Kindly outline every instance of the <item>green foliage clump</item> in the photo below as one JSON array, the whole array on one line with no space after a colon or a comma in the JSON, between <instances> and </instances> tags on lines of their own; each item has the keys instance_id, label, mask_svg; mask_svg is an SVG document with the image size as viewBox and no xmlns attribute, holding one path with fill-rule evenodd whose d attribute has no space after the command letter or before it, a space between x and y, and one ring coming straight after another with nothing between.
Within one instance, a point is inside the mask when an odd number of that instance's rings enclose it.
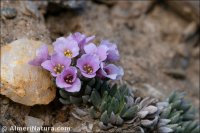
<instances>
[{"instance_id":1,"label":"green foliage clump","mask_svg":"<svg viewBox=\"0 0 200 133\"><path fill-rule=\"evenodd\" d=\"M131 126L132 125L135 132L148 133L199 133L200 125L195 119L195 114L194 110L190 104L184 100L184 93L173 92L166 101L158 101L157 99L148 97L144 98L136 97L131 89L130 89L125 85L118 85L116 84L111 86L107 81L103 81L99 79L95 78L91 80L82 82L82 90L78 93L70 93L60 89L60 94L61 96L60 101L64 104L77 104L86 103L91 105L90 111L90 115L95 119L99 119L100 121L99 125L102 130L107 130L115 126L121 126L125 123Z\"/></svg>"}]
</instances>

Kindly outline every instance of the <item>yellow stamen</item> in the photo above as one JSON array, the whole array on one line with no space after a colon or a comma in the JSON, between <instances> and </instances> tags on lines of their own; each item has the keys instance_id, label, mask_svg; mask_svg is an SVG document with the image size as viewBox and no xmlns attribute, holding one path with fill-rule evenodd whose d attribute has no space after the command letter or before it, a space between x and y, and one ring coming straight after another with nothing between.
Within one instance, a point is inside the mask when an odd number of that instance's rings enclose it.
<instances>
[{"instance_id":1,"label":"yellow stamen","mask_svg":"<svg viewBox=\"0 0 200 133\"><path fill-rule=\"evenodd\" d=\"M70 74L66 76L65 79L66 83L71 84L73 79L73 76Z\"/></svg>"},{"instance_id":2,"label":"yellow stamen","mask_svg":"<svg viewBox=\"0 0 200 133\"><path fill-rule=\"evenodd\" d=\"M53 68L55 69L53 69L56 74L60 74L62 71L64 67L64 65L58 64Z\"/></svg>"},{"instance_id":3,"label":"yellow stamen","mask_svg":"<svg viewBox=\"0 0 200 133\"><path fill-rule=\"evenodd\" d=\"M72 57L72 52L70 50L66 50L64 53L65 56L68 57Z\"/></svg>"},{"instance_id":4,"label":"yellow stamen","mask_svg":"<svg viewBox=\"0 0 200 133\"><path fill-rule=\"evenodd\" d=\"M91 74L93 72L93 68L89 65L87 64L83 66L83 69L89 74Z\"/></svg>"}]
</instances>

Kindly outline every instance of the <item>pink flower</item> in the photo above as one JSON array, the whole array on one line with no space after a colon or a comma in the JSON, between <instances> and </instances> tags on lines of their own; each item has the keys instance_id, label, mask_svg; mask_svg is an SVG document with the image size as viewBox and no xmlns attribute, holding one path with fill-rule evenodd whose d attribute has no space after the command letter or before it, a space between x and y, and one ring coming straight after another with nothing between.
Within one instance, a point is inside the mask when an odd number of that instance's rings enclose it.
<instances>
[{"instance_id":1,"label":"pink flower","mask_svg":"<svg viewBox=\"0 0 200 133\"><path fill-rule=\"evenodd\" d=\"M100 61L104 61L107 57L107 55L108 47L104 45L101 45L97 47L95 44L91 43L89 44L84 46L85 53L88 54L92 54L98 57Z\"/></svg>"},{"instance_id":2,"label":"pink flower","mask_svg":"<svg viewBox=\"0 0 200 133\"><path fill-rule=\"evenodd\" d=\"M56 40L53 44L54 45L54 49L58 55L59 54L60 54L65 56L69 58L72 58L77 56L78 54L79 56L79 47L77 42L71 38L69 37L67 38L61 37L57 39Z\"/></svg>"},{"instance_id":3,"label":"pink flower","mask_svg":"<svg viewBox=\"0 0 200 133\"><path fill-rule=\"evenodd\" d=\"M119 52L117 48L117 45L113 43L110 43L110 42L106 40L102 40L100 44L101 45L107 46L108 47L107 56L107 60L110 61L118 61L120 57L119 54Z\"/></svg>"},{"instance_id":4,"label":"pink flower","mask_svg":"<svg viewBox=\"0 0 200 133\"><path fill-rule=\"evenodd\" d=\"M106 65L102 63L101 63L100 67L101 65L101 67L99 71L98 72L98 76L102 78L106 78L105 77L113 80L117 80L121 78L124 74L124 72L122 68L120 67L115 66L117 65L111 64Z\"/></svg>"},{"instance_id":5,"label":"pink flower","mask_svg":"<svg viewBox=\"0 0 200 133\"><path fill-rule=\"evenodd\" d=\"M52 55L50 60L47 60L41 64L43 68L51 72L51 74L55 77L61 74L65 68L69 67L71 63L71 59L70 59L58 54L53 54L55 55Z\"/></svg>"},{"instance_id":6,"label":"pink flower","mask_svg":"<svg viewBox=\"0 0 200 133\"><path fill-rule=\"evenodd\" d=\"M43 45L38 49L36 51L36 58L32 59L34 60L29 61L29 64L32 65L37 66L41 66L42 63L47 60L51 58L50 57L48 50L48 46L44 44L45 45Z\"/></svg>"},{"instance_id":7,"label":"pink flower","mask_svg":"<svg viewBox=\"0 0 200 133\"><path fill-rule=\"evenodd\" d=\"M57 75L56 81L56 85L61 88L63 88L67 91L70 92L79 92L81 88L81 82L79 78L77 78L77 69L74 67L70 67L66 68L58 77Z\"/></svg>"},{"instance_id":8,"label":"pink flower","mask_svg":"<svg viewBox=\"0 0 200 133\"><path fill-rule=\"evenodd\" d=\"M78 44L81 50L85 47L84 46L94 40L95 36L92 36L88 37L84 34L82 34L78 32L75 33L70 36L70 37L74 39Z\"/></svg>"},{"instance_id":9,"label":"pink flower","mask_svg":"<svg viewBox=\"0 0 200 133\"><path fill-rule=\"evenodd\" d=\"M99 68L99 66L100 62L98 58L93 55L89 54L85 54L81 56L82 57L78 59L77 62L77 66L80 70L83 76L88 78L92 78L96 76L96 72Z\"/></svg>"}]
</instances>

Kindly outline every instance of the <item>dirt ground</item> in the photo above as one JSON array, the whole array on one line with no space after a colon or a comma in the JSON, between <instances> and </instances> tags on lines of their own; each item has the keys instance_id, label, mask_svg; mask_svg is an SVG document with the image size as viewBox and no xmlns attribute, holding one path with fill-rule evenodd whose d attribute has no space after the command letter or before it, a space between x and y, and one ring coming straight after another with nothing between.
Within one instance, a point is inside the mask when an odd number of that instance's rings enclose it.
<instances>
[{"instance_id":1,"label":"dirt ground","mask_svg":"<svg viewBox=\"0 0 200 133\"><path fill-rule=\"evenodd\" d=\"M187 93L187 99L192 102L199 111L199 54L200 52L199 47L198 34L190 37L196 28L193 28L196 22L185 20L177 14L167 5L160 3L154 3L150 1L122 1L110 3L100 3L92 1L88 1L84 3L79 3L78 8L67 6L57 3L47 3L37 2L36 5L41 10L35 10L31 4L27 7L28 3L22 2L4 2L0 3L2 7L14 7L17 11L17 17L10 19L5 18L1 19L1 46L23 37L26 37L43 41L47 43L54 41L57 37L64 36L77 31L90 35L96 34L97 40L108 39L116 43L120 51L121 59L119 63L124 68L125 74L124 79L132 88L136 90L136 95L141 96L151 96L163 99L175 90L184 91ZM27 115L42 119L45 126L66 125L72 127L75 131L82 128L85 128L88 123L94 123L93 131L99 131L96 121L92 120L89 116L85 116L82 120L77 120L71 113L77 107L62 106L56 98L50 105L28 107L13 102L3 96L0 96L1 116L0 127L4 125L8 126L13 125L24 126L24 117ZM79 121L79 125L75 124ZM2 12L0 17L3 17Z\"/></svg>"}]
</instances>

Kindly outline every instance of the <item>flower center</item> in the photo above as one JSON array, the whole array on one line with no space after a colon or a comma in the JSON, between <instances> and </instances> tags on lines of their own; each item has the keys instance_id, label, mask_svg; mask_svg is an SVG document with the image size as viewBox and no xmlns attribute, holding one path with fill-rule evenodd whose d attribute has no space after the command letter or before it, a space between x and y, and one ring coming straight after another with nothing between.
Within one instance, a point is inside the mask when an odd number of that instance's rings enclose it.
<instances>
[{"instance_id":1,"label":"flower center","mask_svg":"<svg viewBox=\"0 0 200 133\"><path fill-rule=\"evenodd\" d=\"M105 69L105 71L108 75L110 72L110 70L109 69Z\"/></svg>"},{"instance_id":2,"label":"flower center","mask_svg":"<svg viewBox=\"0 0 200 133\"><path fill-rule=\"evenodd\" d=\"M83 70L85 71L89 74L91 74L93 71L93 69L90 65L86 64L85 66L84 64Z\"/></svg>"},{"instance_id":3,"label":"flower center","mask_svg":"<svg viewBox=\"0 0 200 133\"><path fill-rule=\"evenodd\" d=\"M69 84L72 84L73 77L74 76L70 74L65 77L65 82Z\"/></svg>"},{"instance_id":4,"label":"flower center","mask_svg":"<svg viewBox=\"0 0 200 133\"><path fill-rule=\"evenodd\" d=\"M64 65L58 64L54 67L54 71L56 74L60 74L62 71L64 67Z\"/></svg>"},{"instance_id":5,"label":"flower center","mask_svg":"<svg viewBox=\"0 0 200 133\"><path fill-rule=\"evenodd\" d=\"M64 53L64 55L68 57L72 57L72 52L70 50L66 50Z\"/></svg>"}]
</instances>

